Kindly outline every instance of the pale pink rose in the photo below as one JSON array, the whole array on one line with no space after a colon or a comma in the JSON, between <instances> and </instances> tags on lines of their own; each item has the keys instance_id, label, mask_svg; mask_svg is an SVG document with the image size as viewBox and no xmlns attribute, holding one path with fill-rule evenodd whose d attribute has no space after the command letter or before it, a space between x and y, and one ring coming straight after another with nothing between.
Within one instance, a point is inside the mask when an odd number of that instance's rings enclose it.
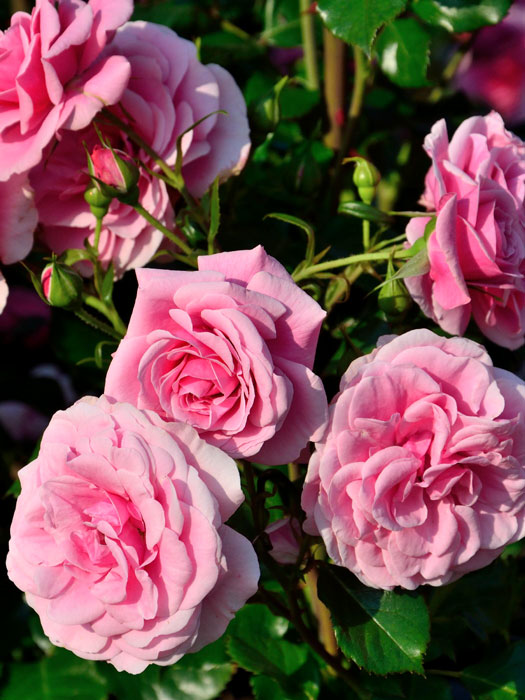
<instances>
[{"instance_id":1,"label":"pale pink rose","mask_svg":"<svg viewBox=\"0 0 525 700\"><path fill-rule=\"evenodd\" d=\"M187 187L193 196L200 197L219 174L224 179L242 168L250 148L249 129L243 97L232 77L217 65L204 66L197 60L195 46L164 26L140 22L125 24L105 52L125 56L131 65L132 77L120 104L111 110L134 129L169 165L175 165L177 137L197 121L219 108L227 111L229 115L213 115L182 137L183 173ZM93 244L95 221L82 195L89 184L83 140L91 152L100 141L92 126L79 133L64 132L61 142L48 153L48 157L31 173L42 229L41 238L56 254L73 247L81 248L86 235ZM100 244L101 259L106 264L113 259L118 273L145 265L163 242L163 235L128 206L113 199L108 215L104 218ZM174 226L173 211L165 183L141 169L138 201L152 214L171 230ZM113 147L124 151L153 170L159 169L149 156L130 142L128 137L111 126L99 125Z\"/></svg>"},{"instance_id":2,"label":"pale pink rose","mask_svg":"<svg viewBox=\"0 0 525 700\"><path fill-rule=\"evenodd\" d=\"M301 550L299 545L301 533L301 528L297 519L289 517L284 517L272 523L266 527L265 531L269 538L271 546L269 553L274 560L281 564L296 564Z\"/></svg>"},{"instance_id":3,"label":"pale pink rose","mask_svg":"<svg viewBox=\"0 0 525 700\"><path fill-rule=\"evenodd\" d=\"M523 58L525 51L525 1L516 0L512 5L507 16L497 25L484 27L477 33L471 49L462 60L455 77L456 86L472 99L482 101L499 112L510 125L525 121L525 65Z\"/></svg>"},{"instance_id":4,"label":"pale pink rose","mask_svg":"<svg viewBox=\"0 0 525 700\"><path fill-rule=\"evenodd\" d=\"M199 271L189 272L151 269L137 270L139 287L127 334L119 345L107 374L106 394L155 411L168 420L181 420L195 427L204 439L235 457L248 457L265 464L282 464L296 459L308 442L320 434L326 418L326 398L321 380L311 371L320 327L325 313L314 300L297 286L283 267L260 246L253 249L198 257Z\"/></svg>"},{"instance_id":5,"label":"pale pink rose","mask_svg":"<svg viewBox=\"0 0 525 700\"><path fill-rule=\"evenodd\" d=\"M308 516L304 531L322 536L332 560L354 572L365 585L387 589L398 585L411 590L422 584L441 585L492 562L508 543L516 541L525 535L525 383L509 372L495 368L483 347L467 339L441 337L427 330L413 330L399 337L387 338L369 355L353 362L341 380L340 393L331 404L329 425L310 462L301 503Z\"/></svg>"},{"instance_id":6,"label":"pale pink rose","mask_svg":"<svg viewBox=\"0 0 525 700\"><path fill-rule=\"evenodd\" d=\"M433 163L426 177L422 202L429 210L437 211L436 227L428 240L429 273L405 279L407 289L425 313L450 334L463 334L472 316L483 334L495 342L512 350L524 344L525 319L525 143L506 130L500 116L493 112L485 117L473 117L462 123L449 143L444 119L437 122L425 140L425 148ZM408 241L412 244L423 235L429 219L423 217L410 220L406 232Z\"/></svg>"},{"instance_id":7,"label":"pale pink rose","mask_svg":"<svg viewBox=\"0 0 525 700\"><path fill-rule=\"evenodd\" d=\"M0 225L0 261L5 264L12 264L21 260L30 252L33 244L33 234L37 225L38 218L33 198L33 192L28 182L27 174L17 174L4 181L0 181L0 210L2 215ZM6 306L8 295L8 286L4 276L0 272L0 315Z\"/></svg>"},{"instance_id":8,"label":"pale pink rose","mask_svg":"<svg viewBox=\"0 0 525 700\"><path fill-rule=\"evenodd\" d=\"M67 410L56 413L43 436L39 457L19 472L22 488L13 520L7 566L10 579L26 593L27 601L39 614L45 632L54 644L66 647L83 658L109 661L119 670L140 674L150 663L170 665L187 652L195 651L221 636L232 616L256 590L259 570L253 547L245 538L223 524L244 500L235 463L219 450L204 443L190 426L179 423L166 424L154 414L103 398L83 398Z\"/></svg>"},{"instance_id":9,"label":"pale pink rose","mask_svg":"<svg viewBox=\"0 0 525 700\"><path fill-rule=\"evenodd\" d=\"M31 15L19 11L12 16L10 28L0 34L0 56L3 64L0 74L0 180L6 180L13 174L29 170L41 161L43 149L63 130L77 130L86 127L103 107L118 102L129 79L130 69L128 61L122 56L100 56L117 28L129 19L133 8L132 0L90 0L86 3L81 0L37 0Z\"/></svg>"}]
</instances>

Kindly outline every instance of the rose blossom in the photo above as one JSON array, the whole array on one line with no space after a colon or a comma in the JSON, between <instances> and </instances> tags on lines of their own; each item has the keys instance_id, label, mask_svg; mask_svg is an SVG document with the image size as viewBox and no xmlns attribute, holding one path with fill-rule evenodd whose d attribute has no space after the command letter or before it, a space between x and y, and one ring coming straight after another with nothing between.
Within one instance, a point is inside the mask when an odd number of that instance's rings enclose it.
<instances>
[{"instance_id":1,"label":"rose blossom","mask_svg":"<svg viewBox=\"0 0 525 700\"><path fill-rule=\"evenodd\" d=\"M471 49L462 60L455 77L455 84L472 99L481 100L498 111L509 124L515 124L525 120L525 65L523 61L523 55L525 51L525 1L516 0L512 5L507 16L497 25L484 27L477 33Z\"/></svg>"},{"instance_id":2,"label":"rose blossom","mask_svg":"<svg viewBox=\"0 0 525 700\"><path fill-rule=\"evenodd\" d=\"M0 261L5 264L11 264L22 260L31 250L33 243L33 233L37 225L37 214L33 200L33 192L28 183L26 174L16 174L6 181L0 181L0 210L2 214L0 226ZM7 303L8 292L7 283L0 272L0 314Z\"/></svg>"},{"instance_id":3,"label":"rose blossom","mask_svg":"<svg viewBox=\"0 0 525 700\"><path fill-rule=\"evenodd\" d=\"M443 338L427 330L414 330L397 337L388 337L369 355L353 362L341 380L340 393L331 404L329 426L310 462L301 504L308 515L304 530L322 536L332 559L356 574L366 585L387 589L399 585L412 590L422 584L441 585L492 562L507 544L521 538L525 533L525 383L509 372L495 368L483 347L465 338Z\"/></svg>"},{"instance_id":4,"label":"rose blossom","mask_svg":"<svg viewBox=\"0 0 525 700\"><path fill-rule=\"evenodd\" d=\"M244 98L230 74L215 64L205 66L198 61L195 46L166 27L144 22L132 22L125 25L116 35L106 52L125 56L131 65L132 77L120 103L110 110L125 122L171 166L175 164L177 152L177 137L200 119L221 108L229 114L213 114L182 138L183 174L187 188L194 197L200 197L218 175L223 179L242 169L250 148L249 129ZM86 156L81 144L84 140L90 153L100 141L92 126L79 133L66 133L41 165L32 171L32 183L35 188L43 241L57 254L69 248L81 248L86 235L93 243L95 220L82 196L90 183L86 166ZM104 218L100 242L101 260L106 263L113 259L118 273L145 265L159 248L164 236L126 204L113 200L108 215ZM169 228L173 228L173 212L166 184L141 168L138 198L143 207ZM153 170L159 170L153 160L116 127L100 124L105 136L114 149L120 149Z\"/></svg>"},{"instance_id":5,"label":"rose blossom","mask_svg":"<svg viewBox=\"0 0 525 700\"><path fill-rule=\"evenodd\" d=\"M301 530L300 525L297 519L287 516L276 521L267 526L265 531L268 536L271 546L269 553L272 558L277 562L281 564L296 564L300 552L299 539Z\"/></svg>"},{"instance_id":6,"label":"rose blossom","mask_svg":"<svg viewBox=\"0 0 525 700\"><path fill-rule=\"evenodd\" d=\"M14 173L21 173L40 163L43 150L61 129L75 130L84 128L103 107L118 102L129 79L130 69L128 61L122 56L100 56L117 28L129 19L133 9L132 0L91 0L87 3L80 0L37 0L31 15L19 11L12 16L10 28L0 34L0 56L2 60L0 75L0 180L6 180Z\"/></svg>"},{"instance_id":7,"label":"rose blossom","mask_svg":"<svg viewBox=\"0 0 525 700\"><path fill-rule=\"evenodd\" d=\"M472 316L482 332L494 342L514 350L524 343L525 321L525 212L523 203L525 195L525 143L506 130L500 116L493 112L485 117L473 117L462 123L449 143L444 120L438 120L425 140L425 149L432 160L432 166L426 177L422 202L428 209L437 211L436 225L428 240L429 273L405 279L407 289L425 313L450 334L463 334ZM406 231L408 242L413 243L424 234L429 218L421 217L410 220Z\"/></svg>"},{"instance_id":8,"label":"rose blossom","mask_svg":"<svg viewBox=\"0 0 525 700\"><path fill-rule=\"evenodd\" d=\"M119 345L107 374L106 394L156 412L166 419L184 421L195 427L203 438L235 457L248 457L265 464L282 464L296 459L301 451L321 431L326 415L326 399L321 380L311 371L320 326L325 313L317 303L296 285L283 267L260 246L253 249L198 257L199 271L189 272L147 269L137 271L139 287L127 334Z\"/></svg>"},{"instance_id":9,"label":"rose blossom","mask_svg":"<svg viewBox=\"0 0 525 700\"><path fill-rule=\"evenodd\" d=\"M140 674L150 663L166 665L220 637L236 610L256 591L259 570L253 547L245 538L223 524L243 500L236 463L219 450L204 443L190 426L179 423L165 424L157 415L106 399L86 397L67 410L56 413L43 436L39 457L20 471L22 488L13 520L7 566L10 579L26 593L27 601L39 614L45 632L54 644L66 647L83 658L109 661L118 669Z\"/></svg>"}]
</instances>

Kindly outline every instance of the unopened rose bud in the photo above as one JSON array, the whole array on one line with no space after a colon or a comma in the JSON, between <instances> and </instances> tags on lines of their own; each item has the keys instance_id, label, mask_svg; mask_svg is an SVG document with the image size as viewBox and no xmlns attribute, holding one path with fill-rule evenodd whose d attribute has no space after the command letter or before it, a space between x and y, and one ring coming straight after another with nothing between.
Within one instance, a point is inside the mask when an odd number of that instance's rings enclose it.
<instances>
[{"instance_id":1,"label":"unopened rose bud","mask_svg":"<svg viewBox=\"0 0 525 700\"><path fill-rule=\"evenodd\" d=\"M269 538L272 548L269 552L270 556L276 561L281 564L295 564L298 558L300 549L299 544L300 533L301 531L299 523L295 518L285 517L269 525L265 531Z\"/></svg>"},{"instance_id":2,"label":"unopened rose bud","mask_svg":"<svg viewBox=\"0 0 525 700\"><path fill-rule=\"evenodd\" d=\"M73 308L80 305L82 296L83 282L79 274L69 267L61 263L54 261L45 266L41 276L42 290L44 296L50 305L63 308Z\"/></svg>"},{"instance_id":3,"label":"unopened rose bud","mask_svg":"<svg viewBox=\"0 0 525 700\"><path fill-rule=\"evenodd\" d=\"M358 191L359 196L364 203L368 205L372 203L375 194L376 188L381 178L378 170L372 163L363 158L355 158L356 166L353 175L353 181Z\"/></svg>"},{"instance_id":4,"label":"unopened rose bud","mask_svg":"<svg viewBox=\"0 0 525 700\"><path fill-rule=\"evenodd\" d=\"M378 306L386 315L389 320L394 322L399 321L405 316L412 304L411 298L405 285L401 279L389 279L380 289L378 297Z\"/></svg>"}]
</instances>

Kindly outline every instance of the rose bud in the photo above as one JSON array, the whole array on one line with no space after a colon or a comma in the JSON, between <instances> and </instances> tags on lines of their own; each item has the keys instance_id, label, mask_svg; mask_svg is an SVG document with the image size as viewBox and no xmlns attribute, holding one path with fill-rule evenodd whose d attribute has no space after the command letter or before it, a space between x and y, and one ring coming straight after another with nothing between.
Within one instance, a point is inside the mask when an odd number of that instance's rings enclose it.
<instances>
[{"instance_id":1,"label":"rose bud","mask_svg":"<svg viewBox=\"0 0 525 700\"><path fill-rule=\"evenodd\" d=\"M395 271L391 261L389 261L387 273L387 278L380 290L378 296L378 306L386 315L389 322L396 322L402 320L412 305L411 297L404 283L401 279L394 277Z\"/></svg>"},{"instance_id":2,"label":"rose bud","mask_svg":"<svg viewBox=\"0 0 525 700\"><path fill-rule=\"evenodd\" d=\"M377 185L381 178L378 170L372 163L363 158L355 158L356 166L353 175L353 180L354 184L357 188L359 196L365 204L370 205L374 197Z\"/></svg>"},{"instance_id":3,"label":"rose bud","mask_svg":"<svg viewBox=\"0 0 525 700\"><path fill-rule=\"evenodd\" d=\"M301 531L299 522L295 518L285 517L274 522L267 527L265 531L269 538L271 546L270 555L275 561L281 564L295 564L298 559L300 551L299 540Z\"/></svg>"},{"instance_id":4,"label":"rose bud","mask_svg":"<svg viewBox=\"0 0 525 700\"><path fill-rule=\"evenodd\" d=\"M69 267L61 263L54 261L45 266L41 276L42 289L43 294L49 304L53 306L64 308L73 308L80 305L82 293L83 285L82 279L79 274Z\"/></svg>"},{"instance_id":5,"label":"rose bud","mask_svg":"<svg viewBox=\"0 0 525 700\"><path fill-rule=\"evenodd\" d=\"M89 205L92 214L98 219L103 219L108 212L112 197L108 197L100 188L101 187L97 184L87 188L84 193L84 199Z\"/></svg>"},{"instance_id":6,"label":"rose bud","mask_svg":"<svg viewBox=\"0 0 525 700\"><path fill-rule=\"evenodd\" d=\"M122 150L102 147L96 144L91 154L90 172L93 176L101 191L108 196L120 198L124 195L134 195L137 191L137 185L140 174L139 170L133 159Z\"/></svg>"}]
</instances>

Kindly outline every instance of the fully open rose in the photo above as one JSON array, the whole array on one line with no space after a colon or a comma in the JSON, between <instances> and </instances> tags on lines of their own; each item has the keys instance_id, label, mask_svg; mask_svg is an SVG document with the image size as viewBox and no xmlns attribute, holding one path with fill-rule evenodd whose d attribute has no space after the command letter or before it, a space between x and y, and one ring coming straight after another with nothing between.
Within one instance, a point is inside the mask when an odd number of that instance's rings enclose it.
<instances>
[{"instance_id":1,"label":"fully open rose","mask_svg":"<svg viewBox=\"0 0 525 700\"><path fill-rule=\"evenodd\" d=\"M525 329L525 143L506 130L500 116L493 112L485 117L473 117L463 122L449 142L444 119L437 122L425 140L425 149L432 160L432 166L427 175L422 202L428 209L437 212L436 225L428 240L429 273L405 279L406 286L425 314L435 320L443 329L452 334L463 334L472 316L484 335L500 345L513 349L523 345ZM411 220L406 231L409 242L413 243L423 236L430 219L420 217Z\"/></svg>"},{"instance_id":2,"label":"fully open rose","mask_svg":"<svg viewBox=\"0 0 525 700\"><path fill-rule=\"evenodd\" d=\"M28 602L39 614L44 630L54 644L66 647L83 658L109 660L117 669L139 674L151 663L166 665L220 637L235 613L256 590L259 570L252 544L223 523L243 501L238 470L229 456L202 441L191 427L180 423L166 424L155 415L103 398L84 398L67 410L56 413L44 434L38 458L20 471L22 487L13 522L7 566L10 579L26 593Z\"/></svg>"},{"instance_id":3,"label":"fully open rose","mask_svg":"<svg viewBox=\"0 0 525 700\"><path fill-rule=\"evenodd\" d=\"M341 391L332 404L328 429L311 460L301 503L308 516L304 529L313 534L321 534L334 561L355 573L368 586L390 589L397 585L411 590L424 583L439 585L453 581L463 574L491 563L508 543L521 539L525 532L525 383L509 372L494 367L482 346L463 338L446 339L426 330L415 330L398 337L388 338L371 354L352 363L341 380Z\"/></svg>"},{"instance_id":4,"label":"fully open rose","mask_svg":"<svg viewBox=\"0 0 525 700\"><path fill-rule=\"evenodd\" d=\"M325 313L314 300L297 286L283 267L260 246L254 249L198 257L199 271L192 272L146 269L137 271L139 290L127 333L119 345L107 374L106 394L157 412L166 419L184 421L194 426L205 440L222 448L234 457L248 457L265 464L282 464L296 459L308 442L319 436L326 418L326 399L322 382L311 370L321 323Z\"/></svg>"},{"instance_id":5,"label":"fully open rose","mask_svg":"<svg viewBox=\"0 0 525 700\"><path fill-rule=\"evenodd\" d=\"M171 166L175 166L178 137L200 119L207 118L182 138L182 172L187 188L193 196L200 197L218 175L222 181L243 168L250 149L249 129L245 102L239 89L229 72L216 65L203 65L197 58L195 45L166 27L146 22L129 22L117 33L105 55L124 56L131 65L131 79L119 105L110 110L121 119ZM41 225L41 238L54 252L60 253L69 248L82 248L86 235L93 243L95 222L83 195L90 182L83 141L91 153L100 141L94 127L90 126L78 133L65 132L59 143L48 149L45 161L31 173ZM99 247L101 260L106 264L112 260L118 273L145 265L157 250L163 239L162 234L126 204L113 200L103 224ZM173 229L173 211L166 184L142 167L138 186L140 203L166 226ZM137 158L151 170L159 170L153 158L134 144L126 134L102 119L99 127L114 148L120 149ZM223 110L228 114L216 114L217 110Z\"/></svg>"},{"instance_id":6,"label":"fully open rose","mask_svg":"<svg viewBox=\"0 0 525 700\"><path fill-rule=\"evenodd\" d=\"M115 104L121 98L130 76L130 63L122 56L100 56L116 29L129 19L133 9L132 0L90 0L86 3L81 0L37 0L31 15L19 11L12 16L10 28L0 34L0 55L2 68L0 74L0 180L6 180L14 173L21 173L40 163L43 150L54 138L60 130L76 130L84 128L104 106Z\"/></svg>"}]
</instances>

